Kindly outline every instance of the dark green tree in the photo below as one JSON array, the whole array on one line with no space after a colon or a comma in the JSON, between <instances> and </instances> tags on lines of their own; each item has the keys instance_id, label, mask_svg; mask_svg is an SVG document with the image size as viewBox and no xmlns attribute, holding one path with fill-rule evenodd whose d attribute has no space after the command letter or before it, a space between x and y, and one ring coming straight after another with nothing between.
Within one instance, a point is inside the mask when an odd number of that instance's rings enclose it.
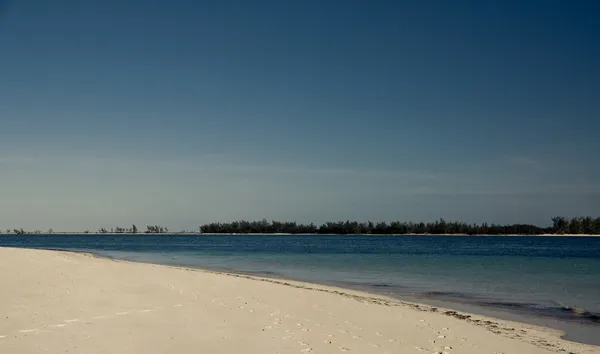
<instances>
[{"instance_id":1,"label":"dark green tree","mask_svg":"<svg viewBox=\"0 0 600 354\"><path fill-rule=\"evenodd\" d=\"M575 217L570 220L568 228L570 234L582 234L583 232L583 227L582 220L579 218Z\"/></svg>"},{"instance_id":2,"label":"dark green tree","mask_svg":"<svg viewBox=\"0 0 600 354\"><path fill-rule=\"evenodd\" d=\"M552 218L553 226L552 228L555 234L563 234L567 232L567 229L569 225L569 223L566 218L562 217L554 217Z\"/></svg>"}]
</instances>

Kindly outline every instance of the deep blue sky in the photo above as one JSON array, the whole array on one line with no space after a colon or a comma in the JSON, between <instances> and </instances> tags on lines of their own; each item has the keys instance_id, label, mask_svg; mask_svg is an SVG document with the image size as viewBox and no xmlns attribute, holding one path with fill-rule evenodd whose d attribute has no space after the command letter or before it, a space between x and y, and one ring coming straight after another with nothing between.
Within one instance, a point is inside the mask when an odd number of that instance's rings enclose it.
<instances>
[{"instance_id":1,"label":"deep blue sky","mask_svg":"<svg viewBox=\"0 0 600 354\"><path fill-rule=\"evenodd\" d=\"M327 219L430 220L441 217L471 221L547 223L552 215L599 215L600 199L600 3L596 1L296 1L66 1L0 0L0 227L72 229L115 225L161 223L176 228L194 228L200 223L217 220L274 218L321 222Z\"/></svg>"}]
</instances>

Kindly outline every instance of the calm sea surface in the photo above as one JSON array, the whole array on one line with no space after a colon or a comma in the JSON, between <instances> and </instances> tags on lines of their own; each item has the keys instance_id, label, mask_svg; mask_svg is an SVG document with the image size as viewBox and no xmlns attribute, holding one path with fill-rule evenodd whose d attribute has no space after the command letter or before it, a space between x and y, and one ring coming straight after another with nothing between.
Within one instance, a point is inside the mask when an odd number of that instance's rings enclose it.
<instances>
[{"instance_id":1,"label":"calm sea surface","mask_svg":"<svg viewBox=\"0 0 600 354\"><path fill-rule=\"evenodd\" d=\"M299 236L259 235L172 236L139 234L134 235L0 235L0 246L58 249L92 252L99 255L134 261L207 268L274 277L281 277L358 289L488 315L545 325L565 330L569 339L600 345L600 238L586 237L472 237L375 236L303 235Z\"/></svg>"}]
</instances>

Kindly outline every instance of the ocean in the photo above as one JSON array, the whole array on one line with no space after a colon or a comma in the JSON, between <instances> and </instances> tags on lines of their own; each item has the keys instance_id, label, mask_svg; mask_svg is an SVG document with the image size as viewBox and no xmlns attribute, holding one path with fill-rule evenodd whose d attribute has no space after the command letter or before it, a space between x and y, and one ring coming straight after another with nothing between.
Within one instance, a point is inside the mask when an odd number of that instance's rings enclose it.
<instances>
[{"instance_id":1,"label":"ocean","mask_svg":"<svg viewBox=\"0 0 600 354\"><path fill-rule=\"evenodd\" d=\"M153 235L149 234L127 235L43 235L0 235L0 246L67 250L90 252L101 256L133 261L211 269L270 277L285 278L361 290L412 301L422 302L453 309L557 328L566 332L565 339L600 345L600 237L454 236L370 236L314 235Z\"/></svg>"}]
</instances>

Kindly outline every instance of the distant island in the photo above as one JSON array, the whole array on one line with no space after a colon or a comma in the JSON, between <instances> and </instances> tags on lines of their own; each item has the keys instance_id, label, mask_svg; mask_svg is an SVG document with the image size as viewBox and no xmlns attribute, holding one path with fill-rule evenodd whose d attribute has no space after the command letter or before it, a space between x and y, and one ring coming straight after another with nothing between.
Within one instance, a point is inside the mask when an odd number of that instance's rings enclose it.
<instances>
[{"instance_id":1,"label":"distant island","mask_svg":"<svg viewBox=\"0 0 600 354\"><path fill-rule=\"evenodd\" d=\"M260 221L237 221L225 223L211 223L200 226L197 230L189 231L170 232L168 228L160 225L149 225L142 231L135 225L129 228L117 227L109 229L102 228L95 232L86 231L76 233L117 234L131 233L162 234L338 234L347 235L351 234L372 235L445 235L449 234L470 235L600 235L600 218L584 217L567 218L563 217L553 217L552 226L543 227L527 224L500 225L484 223L480 224L455 221L448 221L441 219L434 222L404 222L400 221L386 222L368 222L347 221L327 222L318 226L313 223L307 224L293 222L268 221L264 219ZM0 230L6 234L42 234L67 233L65 232L55 232L51 229L45 232L40 230L28 231L21 228Z\"/></svg>"}]
</instances>

